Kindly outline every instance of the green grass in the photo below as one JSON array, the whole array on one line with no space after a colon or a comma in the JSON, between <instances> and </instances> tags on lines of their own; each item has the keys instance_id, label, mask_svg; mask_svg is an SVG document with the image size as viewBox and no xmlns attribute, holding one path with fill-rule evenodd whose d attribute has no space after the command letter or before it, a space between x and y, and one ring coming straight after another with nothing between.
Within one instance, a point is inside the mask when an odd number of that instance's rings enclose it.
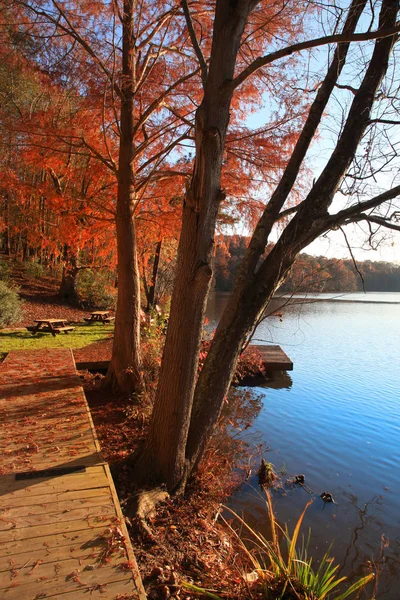
<instances>
[{"instance_id":1,"label":"green grass","mask_svg":"<svg viewBox=\"0 0 400 600\"><path fill-rule=\"evenodd\" d=\"M279 582L281 586L279 591L275 588L276 594L272 596L278 600L285 598L288 591L295 590L299 598L306 600L344 600L363 589L376 576L371 573L361 578L341 593L335 589L346 580L346 577L338 577L339 564L334 565L334 558L329 556L330 548L320 561L318 568L314 570L313 558L309 556L308 549L311 531L298 547L299 534L306 511L313 501L309 501L296 523L292 534L289 534L288 528L283 529L276 520L269 490L265 489L266 497L266 505L271 528L271 541L267 540L261 533L253 529L230 508L224 508L234 515L244 529L249 534L254 546L251 551L244 541L230 525L223 519L227 525L236 536L243 549L249 558L264 588L264 600L271 598L268 587L273 582ZM288 552L282 552L280 538L282 538Z\"/></svg>"},{"instance_id":2,"label":"green grass","mask_svg":"<svg viewBox=\"0 0 400 600\"><path fill-rule=\"evenodd\" d=\"M266 505L271 526L271 540L267 540L261 533L253 529L238 515L227 507L223 507L231 513L240 524L242 528L240 534L222 517L223 521L237 539L253 568L250 574L256 576L256 585L252 587L248 585L247 594L248 599L281 600L289 598L297 598L301 600L346 600L364 588L375 577L372 573L361 578L341 593L335 589L347 579L338 575L339 565L334 565L334 559L329 556L330 548L320 561L319 565L315 570L312 558L307 554L311 534L298 545L299 534L307 508L313 503L310 499L294 527L293 533L289 534L288 527L283 528L278 524L273 510L271 494L266 488ZM182 587L190 590L196 594L208 597L214 600L224 600L213 590L208 590L181 580ZM246 574L241 572L244 580Z\"/></svg>"},{"instance_id":3,"label":"green grass","mask_svg":"<svg viewBox=\"0 0 400 600\"><path fill-rule=\"evenodd\" d=\"M69 347L74 349L81 348L93 343L109 338L114 329L114 324L93 324L87 325L81 324L79 325L74 325L75 329L68 334L62 333L58 334L54 337L51 333L45 332L39 332L34 335L25 329L4 329L0 331L0 353L9 352L13 350L22 350Z\"/></svg>"}]
</instances>

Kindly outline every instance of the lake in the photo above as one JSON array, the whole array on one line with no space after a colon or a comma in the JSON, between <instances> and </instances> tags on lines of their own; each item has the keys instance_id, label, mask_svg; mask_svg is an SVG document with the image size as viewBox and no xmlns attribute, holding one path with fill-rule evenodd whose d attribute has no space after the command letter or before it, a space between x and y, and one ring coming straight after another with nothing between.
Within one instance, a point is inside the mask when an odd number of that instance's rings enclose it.
<instances>
[{"instance_id":1,"label":"lake","mask_svg":"<svg viewBox=\"0 0 400 600\"><path fill-rule=\"evenodd\" d=\"M397 600L400 596L400 396L399 392L400 354L400 293L321 294L316 302L309 297L307 303L284 307L282 322L276 317L270 317L259 326L254 337L255 343L278 343L293 361L294 371L284 374L276 373L271 382L252 389L262 396L263 407L253 426L254 430L261 431L270 449L264 457L274 464L276 471L288 471L283 480L298 474L303 474L315 500L307 512L304 524L304 533L312 526L311 548L318 559L333 541L332 555L342 564L340 575L347 575L350 580L368 572L368 564L373 563L373 571L381 570L376 597L380 600ZM244 515L248 522L267 532L267 520L264 500L257 485L257 478L255 473L231 500L231 506ZM290 531L311 495L299 486L286 486L286 493L273 492L273 500L278 519L281 523L288 522ZM212 294L207 311L211 327L215 327L227 299L226 294ZM337 504L324 504L319 495L324 491L331 492ZM274 301L278 307L283 299Z\"/></svg>"}]
</instances>

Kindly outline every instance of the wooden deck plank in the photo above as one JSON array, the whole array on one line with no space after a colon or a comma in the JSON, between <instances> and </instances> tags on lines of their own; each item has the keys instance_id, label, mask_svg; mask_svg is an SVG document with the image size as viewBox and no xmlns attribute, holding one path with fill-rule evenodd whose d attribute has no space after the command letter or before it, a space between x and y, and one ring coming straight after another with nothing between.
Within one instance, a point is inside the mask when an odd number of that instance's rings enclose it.
<instances>
[{"instance_id":1,"label":"wooden deck plank","mask_svg":"<svg viewBox=\"0 0 400 600\"><path fill-rule=\"evenodd\" d=\"M121 574L120 579L116 581L102 581L104 574L99 571L93 579L95 580L90 586L81 586L71 581L66 582L62 577L55 585L51 586L41 583L35 584L34 590L29 587L27 591L18 586L2 591L2 599L13 600L38 600L42 598L55 598L58 600L114 600L119 596L124 600L137 600L138 596L132 590L134 586L134 580ZM45 592L45 596L39 596ZM20 592L24 593L23 597Z\"/></svg>"},{"instance_id":2,"label":"wooden deck plank","mask_svg":"<svg viewBox=\"0 0 400 600\"><path fill-rule=\"evenodd\" d=\"M18 529L48 525L54 525L60 522L65 523L72 520L83 519L90 521L90 522L97 519L101 521L104 517L108 518L112 513L110 510L110 502L107 501L102 504L94 505L90 507L79 507L61 510L57 512L49 512L44 506L41 513L33 513L29 515L22 515L18 513L11 516L6 513L2 514L0 522L0 532L16 532Z\"/></svg>"},{"instance_id":3,"label":"wooden deck plank","mask_svg":"<svg viewBox=\"0 0 400 600\"><path fill-rule=\"evenodd\" d=\"M42 597L63 598L115 598L119 593L135 600L145 600L145 595L122 513L108 466L104 463L88 406L76 370L71 351L63 348L43 351L12 352L0 366L0 433L2 439L0 453L0 597L15 600L27 600ZM16 479L15 474L24 471L47 470L34 478ZM68 473L61 468L83 466L84 470Z\"/></svg>"},{"instance_id":4,"label":"wooden deck plank","mask_svg":"<svg viewBox=\"0 0 400 600\"><path fill-rule=\"evenodd\" d=\"M45 493L51 494L55 492L62 493L60 492L82 489L82 490L91 488L102 487L106 484L104 478L102 465L97 466L88 467L84 473L77 473L68 475L68 478L64 477L38 477L37 479L21 480L15 480L15 473L5 475L0 478L0 496L3 494L12 494L13 497L23 495L28 491L32 496ZM71 462L68 464L76 464Z\"/></svg>"},{"instance_id":5,"label":"wooden deck plank","mask_svg":"<svg viewBox=\"0 0 400 600\"><path fill-rule=\"evenodd\" d=\"M48 556L46 561L42 561L36 553L32 553L23 563L20 556L17 561L13 558L8 558L9 563L8 567L0 578L0 591L10 587L10 581L14 581L20 585L30 585L32 581L43 580L47 581L55 577L67 577L75 571L80 574L84 575L94 571L102 570L109 568L113 571L109 574L112 580L117 580L126 569L127 557L125 548L116 548L115 552L109 555L107 553L107 546L104 544L98 552L86 551L86 555L71 557L68 553L69 547L64 548L64 553L61 552L59 556L54 556L54 560L49 560L51 556Z\"/></svg>"},{"instance_id":6,"label":"wooden deck plank","mask_svg":"<svg viewBox=\"0 0 400 600\"><path fill-rule=\"evenodd\" d=\"M41 461L42 460L35 461L34 467L32 461L26 460L18 460L10 462L9 464L11 468L16 474L31 471L35 471L56 468L60 468L59 458L51 458L49 455L48 459ZM84 453L80 454L76 453L64 454L64 464L68 464L72 459L74 466L79 467L79 466L84 467L88 465L92 465L99 464L99 462L95 456L91 457Z\"/></svg>"},{"instance_id":7,"label":"wooden deck plank","mask_svg":"<svg viewBox=\"0 0 400 600\"><path fill-rule=\"evenodd\" d=\"M124 590L132 592L134 588L134 581L132 575L117 568L105 566L92 570L94 571L76 572L80 570L69 567L69 572L60 577L54 576L54 568L52 576L47 579L40 580L35 570L32 574L33 577L26 581L19 578L10 581L7 588L1 589L2 598L7 599L23 600L34 599L39 594L44 594L43 599L50 594L59 596L61 592L72 592L95 589L99 586L115 582L120 582L121 586L126 586ZM92 598L91 594L87 593L87 597ZM60 565L64 565L61 561Z\"/></svg>"},{"instance_id":8,"label":"wooden deck plank","mask_svg":"<svg viewBox=\"0 0 400 600\"><path fill-rule=\"evenodd\" d=\"M50 496L47 494L32 496L30 493L20 498L12 497L12 508L7 507L3 510L13 510L19 507L29 507L34 511L34 507L46 505L50 510L53 505L58 504L62 501L67 502L73 502L77 500L83 503L90 502L92 498L103 497L110 497L110 492L108 486L102 488L98 488L65 492L61 494L53 494Z\"/></svg>"},{"instance_id":9,"label":"wooden deck plank","mask_svg":"<svg viewBox=\"0 0 400 600\"><path fill-rule=\"evenodd\" d=\"M293 370L293 363L291 360L281 348L280 346L276 345L257 345L250 345L250 349L255 348L261 355L264 368L266 371L283 370Z\"/></svg>"},{"instance_id":10,"label":"wooden deck plank","mask_svg":"<svg viewBox=\"0 0 400 600\"><path fill-rule=\"evenodd\" d=\"M101 516L92 516L87 519L78 519L67 521L57 522L46 525L39 525L21 528L15 528L5 531L0 531L0 544L5 544L12 541L28 540L42 535L59 534L84 530L93 527L101 526L106 527L115 517L115 512L111 506L108 513Z\"/></svg>"},{"instance_id":11,"label":"wooden deck plank","mask_svg":"<svg viewBox=\"0 0 400 600\"><path fill-rule=\"evenodd\" d=\"M111 495L106 487L101 489L95 495L85 498L78 497L65 499L63 494L60 500L51 501L52 497L44 496L42 502L30 503L24 506L18 505L17 507L14 502L10 506L5 508L1 515L2 522L5 518L22 517L28 517L32 515L43 513L43 508L46 508L46 514L63 514L79 508L92 508L98 506L102 506L110 503ZM102 489L106 490L102 493ZM1 528L1 520L0 525Z\"/></svg>"},{"instance_id":12,"label":"wooden deck plank","mask_svg":"<svg viewBox=\"0 0 400 600\"><path fill-rule=\"evenodd\" d=\"M101 542L97 541L103 536L105 530L103 524L97 525L99 526L75 532L54 533L47 535L39 535L35 538L27 540L22 540L10 541L6 544L0 545L0 561L9 557L18 556L27 552L35 553L43 550L56 552L61 548L65 546L72 547L79 547L80 544L83 545L89 544L94 547Z\"/></svg>"},{"instance_id":13,"label":"wooden deck plank","mask_svg":"<svg viewBox=\"0 0 400 600\"><path fill-rule=\"evenodd\" d=\"M137 600L137 596L130 593L129 590L124 582L114 582L112 583L108 583L107 586L101 589L94 590L90 590L89 596L90 600L116 600L116 598L120 598L122 600ZM46 598L56 598L62 600L88 600L88 590L82 590L64 594L61 596L53 596L48 594Z\"/></svg>"},{"instance_id":14,"label":"wooden deck plank","mask_svg":"<svg viewBox=\"0 0 400 600\"><path fill-rule=\"evenodd\" d=\"M15 552L4 556L0 556L0 572L8 571L13 567L19 569L27 565L32 565L35 561L39 560L44 563L53 563L69 559L90 559L90 565L94 562L101 562L104 558L107 548L107 532L103 527L99 529L81 532L80 534L71 536L67 539L61 536L55 546L50 546L49 543L45 546L43 541L41 547L34 546L28 550L21 547L17 547ZM127 556L125 548L115 549L113 557L119 560L127 560ZM47 538L40 538L52 540L54 536Z\"/></svg>"}]
</instances>

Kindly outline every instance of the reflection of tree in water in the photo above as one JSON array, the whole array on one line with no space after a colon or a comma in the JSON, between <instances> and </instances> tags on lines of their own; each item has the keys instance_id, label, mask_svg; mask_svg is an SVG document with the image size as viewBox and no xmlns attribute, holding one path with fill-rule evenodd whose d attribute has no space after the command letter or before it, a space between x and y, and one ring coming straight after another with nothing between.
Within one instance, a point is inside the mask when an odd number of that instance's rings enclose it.
<instances>
[{"instance_id":1,"label":"reflection of tree in water","mask_svg":"<svg viewBox=\"0 0 400 600\"><path fill-rule=\"evenodd\" d=\"M344 494L349 498L350 502L354 507L356 509L358 520L352 531L351 539L346 549L340 570L340 572L344 570L351 573L354 573L357 565L364 563L365 559L365 551L361 548L359 548L359 543L362 543L360 538L365 531L374 526L382 528L382 524L380 522L375 516L367 513L371 507L383 505L379 496L375 496L361 508L357 505L358 497L352 494ZM351 564L347 566L349 559L351 559Z\"/></svg>"},{"instance_id":2,"label":"reflection of tree in water","mask_svg":"<svg viewBox=\"0 0 400 600\"><path fill-rule=\"evenodd\" d=\"M375 508L383 506L382 496L374 496L370 501L366 502L362 508L357 504L358 498L352 494L346 494L356 511L357 517L357 522L352 531L350 542L347 546L338 574L343 572L348 574L349 578L364 575L366 570L374 572L376 576L375 585L372 597L385 598L387 593L393 593L389 598L394 598L392 578L397 579L399 574L400 564L400 537L390 540L381 532L380 545L373 547L370 556L366 555L365 545L371 546L371 542L374 538L373 531L379 530L382 532L384 526L377 516L371 513ZM380 578L385 572L385 582Z\"/></svg>"},{"instance_id":3,"label":"reflection of tree in water","mask_svg":"<svg viewBox=\"0 0 400 600\"><path fill-rule=\"evenodd\" d=\"M380 595L386 593L393 591L392 579L398 579L400 568L400 538L399 536L393 539L390 539L390 546L387 552L387 556L382 556L381 564L384 565L386 572L388 572L388 575L385 579L385 583L383 587L379 582L379 591ZM376 564L376 561L373 562Z\"/></svg>"},{"instance_id":4,"label":"reflection of tree in water","mask_svg":"<svg viewBox=\"0 0 400 600\"><path fill-rule=\"evenodd\" d=\"M247 388L232 387L227 398L213 437L209 446L208 455L215 454L224 457L224 461L230 463L235 469L240 471L239 480L244 481L250 476L255 464L259 463L261 455L269 449L263 438L263 434L253 429L253 421L257 418L262 407L262 396Z\"/></svg>"}]
</instances>

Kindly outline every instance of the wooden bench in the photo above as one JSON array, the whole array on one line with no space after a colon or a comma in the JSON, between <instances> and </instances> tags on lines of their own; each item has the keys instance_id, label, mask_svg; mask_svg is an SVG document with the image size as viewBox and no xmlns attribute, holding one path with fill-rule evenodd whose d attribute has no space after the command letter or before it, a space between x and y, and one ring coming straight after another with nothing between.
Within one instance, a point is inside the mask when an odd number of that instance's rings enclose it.
<instances>
[{"instance_id":1,"label":"wooden bench","mask_svg":"<svg viewBox=\"0 0 400 600\"><path fill-rule=\"evenodd\" d=\"M114 321L115 319L115 317L111 316L103 319L103 323L110 323Z\"/></svg>"},{"instance_id":2,"label":"wooden bench","mask_svg":"<svg viewBox=\"0 0 400 600\"><path fill-rule=\"evenodd\" d=\"M84 317L84 321L90 324L95 323L110 323L114 321L115 317L109 315L109 311L107 310L105 311L96 311L92 312L90 317Z\"/></svg>"},{"instance_id":3,"label":"wooden bench","mask_svg":"<svg viewBox=\"0 0 400 600\"><path fill-rule=\"evenodd\" d=\"M65 326L61 327L56 327L52 330L56 333L61 333L62 331L66 334L70 333L68 332L74 330L74 327L70 326Z\"/></svg>"}]
</instances>

